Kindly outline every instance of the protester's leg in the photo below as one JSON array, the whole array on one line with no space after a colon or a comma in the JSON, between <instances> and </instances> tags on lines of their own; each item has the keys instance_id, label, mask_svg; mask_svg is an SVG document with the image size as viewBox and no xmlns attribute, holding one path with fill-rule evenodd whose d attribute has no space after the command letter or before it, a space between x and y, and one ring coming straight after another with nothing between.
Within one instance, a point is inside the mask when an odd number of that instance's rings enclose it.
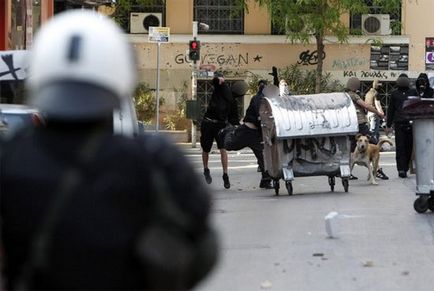
<instances>
[{"instance_id":1,"label":"protester's leg","mask_svg":"<svg viewBox=\"0 0 434 291\"><path fill-rule=\"evenodd\" d=\"M370 142L374 144L378 144L379 140L379 128L381 120L378 115L374 114L371 116L370 123L370 127L371 137ZM378 168L376 173L376 177L383 180L388 180L389 178L384 172L382 168Z\"/></svg>"},{"instance_id":2,"label":"protester's leg","mask_svg":"<svg viewBox=\"0 0 434 291\"><path fill-rule=\"evenodd\" d=\"M403 178L407 177L408 165L409 160L411 155L411 151L408 155L407 152L409 148L408 134L406 134L406 125L396 124L395 127L395 133L396 153L396 157L397 170L400 177Z\"/></svg>"},{"instance_id":3,"label":"protester's leg","mask_svg":"<svg viewBox=\"0 0 434 291\"><path fill-rule=\"evenodd\" d=\"M205 179L208 184L212 183L212 179L208 165L209 157L209 153L212 147L213 140L213 136L210 134L211 132L210 124L205 122L204 121L201 125L201 133L200 142L202 149L202 159L204 171L204 175Z\"/></svg>"},{"instance_id":4,"label":"protester's leg","mask_svg":"<svg viewBox=\"0 0 434 291\"><path fill-rule=\"evenodd\" d=\"M374 120L374 126L373 130L371 130L373 133L377 142L378 143L380 139L380 131L379 133L381 120L380 117L377 115L375 115Z\"/></svg>"},{"instance_id":5,"label":"protester's leg","mask_svg":"<svg viewBox=\"0 0 434 291\"><path fill-rule=\"evenodd\" d=\"M373 143L377 144L379 141L379 128L380 120L378 116L376 114L369 112L368 117L369 132L370 132L372 143Z\"/></svg>"},{"instance_id":6,"label":"protester's leg","mask_svg":"<svg viewBox=\"0 0 434 291\"><path fill-rule=\"evenodd\" d=\"M230 188L230 184L228 176L228 158L227 151L224 149L220 149L221 160L223 171L223 176L222 176L225 188L228 189Z\"/></svg>"},{"instance_id":7,"label":"protester's leg","mask_svg":"<svg viewBox=\"0 0 434 291\"><path fill-rule=\"evenodd\" d=\"M225 188L228 189L230 188L230 184L228 176L228 157L226 149L224 147L224 142L219 134L218 134L220 130L224 128L226 126L223 124L221 125L216 125L215 127L214 136L214 140L215 138L217 145L218 150L219 148L220 154L221 162L223 170L223 176L222 176Z\"/></svg>"}]
</instances>

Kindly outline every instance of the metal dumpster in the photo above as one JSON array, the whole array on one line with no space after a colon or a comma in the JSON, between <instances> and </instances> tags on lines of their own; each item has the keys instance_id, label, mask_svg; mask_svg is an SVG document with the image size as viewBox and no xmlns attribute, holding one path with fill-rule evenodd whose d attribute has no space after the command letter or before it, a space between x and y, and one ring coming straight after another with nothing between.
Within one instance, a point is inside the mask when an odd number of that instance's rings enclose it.
<instances>
[{"instance_id":1,"label":"metal dumpster","mask_svg":"<svg viewBox=\"0 0 434 291\"><path fill-rule=\"evenodd\" d=\"M434 99L418 98L405 101L403 108L409 119L413 120L412 124L413 130L413 144L415 156L416 172L416 195L419 196L414 202L414 209L419 213L424 213L429 209L434 212Z\"/></svg>"},{"instance_id":2,"label":"metal dumpster","mask_svg":"<svg viewBox=\"0 0 434 291\"><path fill-rule=\"evenodd\" d=\"M275 194L279 195L280 181L283 177L289 195L293 194L292 182L294 177L317 176L327 176L331 191L334 191L335 177L341 177L344 191L348 193L350 170L350 143L349 136L358 133L358 125L355 107L349 95L345 93L331 93L304 95L279 96L275 88L264 88L265 96L260 107L260 113L264 145L264 159L265 167L274 181Z\"/></svg>"}]
</instances>

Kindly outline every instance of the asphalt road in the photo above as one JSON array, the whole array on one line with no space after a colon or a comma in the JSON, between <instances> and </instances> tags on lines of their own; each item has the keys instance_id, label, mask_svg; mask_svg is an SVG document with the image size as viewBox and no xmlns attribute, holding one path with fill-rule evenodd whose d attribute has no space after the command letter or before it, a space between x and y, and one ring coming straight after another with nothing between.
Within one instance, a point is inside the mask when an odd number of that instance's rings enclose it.
<instances>
[{"instance_id":1,"label":"asphalt road","mask_svg":"<svg viewBox=\"0 0 434 291\"><path fill-rule=\"evenodd\" d=\"M360 179L350 181L349 192L345 193L338 177L334 193L330 191L326 176L294 178L294 196L288 196L281 181L281 196L275 196L273 190L258 189L260 175L256 170L256 160L252 154L245 150L239 153L231 153L229 159L230 168L229 173L232 186L229 190L224 189L221 177L222 173L218 153L211 154L210 169L214 180L210 186L213 192L213 221L220 234L221 246L220 262L212 274L196 289L202 291L243 290L310 290L340 290L344 291L359 290L403 291L432 290L430 281L434 268L434 213L417 214L412 205L415 199L415 175L402 179L397 176L394 152L382 153L380 163L390 179L386 181L380 180L377 186L368 184L366 168L356 166L354 173ZM325 216L334 210L339 213L334 231L337 238L328 238L325 229ZM185 153L194 165L198 174L202 174L200 150L184 146Z\"/></svg>"}]
</instances>

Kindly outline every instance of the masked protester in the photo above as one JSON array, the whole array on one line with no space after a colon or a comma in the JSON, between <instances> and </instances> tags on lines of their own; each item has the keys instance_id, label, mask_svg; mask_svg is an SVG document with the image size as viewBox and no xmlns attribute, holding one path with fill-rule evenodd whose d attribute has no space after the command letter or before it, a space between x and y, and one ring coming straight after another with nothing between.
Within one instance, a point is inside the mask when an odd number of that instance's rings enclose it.
<instances>
[{"instance_id":1,"label":"masked protester","mask_svg":"<svg viewBox=\"0 0 434 291\"><path fill-rule=\"evenodd\" d=\"M421 73L418 77L415 83L416 87L417 95L418 96L422 98L433 98L434 92L433 88L431 88L427 74L423 73Z\"/></svg>"},{"instance_id":2,"label":"masked protester","mask_svg":"<svg viewBox=\"0 0 434 291\"><path fill-rule=\"evenodd\" d=\"M237 113L234 107L235 103L230 89L221 73L216 72L212 82L214 89L202 122L201 125L201 134L200 141L202 149L202 158L204 170L204 175L205 179L208 184L212 184L212 179L208 165L209 155L214 141L215 141L220 152L221 162L223 169L223 177L224 188L229 189L230 187L230 183L228 175L228 158L227 153L224 147L224 144L219 132L230 123L236 126L239 122L239 119L232 116Z\"/></svg>"},{"instance_id":3,"label":"masked protester","mask_svg":"<svg viewBox=\"0 0 434 291\"><path fill-rule=\"evenodd\" d=\"M392 91L390 98L389 105L387 109L387 131L390 132L393 125L395 132L396 154L396 159L398 174L401 178L407 178L407 172L409 169L409 163L411 159L413 140L412 127L408 118L403 110L403 103L411 96L417 96L417 91L411 88L410 87L410 80L406 74L400 74L396 82L397 88Z\"/></svg>"},{"instance_id":4,"label":"masked protester","mask_svg":"<svg viewBox=\"0 0 434 291\"><path fill-rule=\"evenodd\" d=\"M262 99L264 97L263 90L267 83L266 79L258 81L258 92L252 98L244 116L242 125L236 128L230 138L225 138L225 146L227 150L239 150L246 147L251 148L257 160L258 166L261 173L261 179L259 184L259 188L272 189L271 178L265 169L264 165L262 131L259 110Z\"/></svg>"},{"instance_id":5,"label":"masked protester","mask_svg":"<svg viewBox=\"0 0 434 291\"><path fill-rule=\"evenodd\" d=\"M1 144L0 183L0 203L3 282L7 290L184 290L193 288L212 268L216 260L217 246L214 233L209 224L210 198L205 186L193 173L193 168L176 147L158 136L129 137L113 135L113 110L119 108L121 102L131 102L130 97L135 86L136 72L132 50L122 32L110 19L91 11L73 10L56 16L38 32L31 53L29 72L30 78L27 83L28 102L40 109L45 115L46 126L24 130Z\"/></svg>"},{"instance_id":6,"label":"masked protester","mask_svg":"<svg viewBox=\"0 0 434 291\"><path fill-rule=\"evenodd\" d=\"M376 114L381 118L384 118L384 113L380 112L373 106L367 103L361 98L359 88L360 90L360 81L357 77L352 77L348 79L345 90L351 98L355 106L357 116L359 133L365 135L371 135L367 121L365 110L372 112ZM353 152L356 147L356 143L355 136L351 136L351 152ZM359 179L352 175L351 174L350 179ZM375 141L373 140L370 142L375 143Z\"/></svg>"}]
</instances>

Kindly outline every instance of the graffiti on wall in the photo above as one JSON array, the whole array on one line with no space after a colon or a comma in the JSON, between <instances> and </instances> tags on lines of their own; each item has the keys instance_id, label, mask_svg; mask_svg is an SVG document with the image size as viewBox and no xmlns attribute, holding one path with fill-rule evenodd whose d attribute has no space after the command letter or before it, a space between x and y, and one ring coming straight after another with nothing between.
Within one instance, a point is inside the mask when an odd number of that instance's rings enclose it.
<instances>
[{"instance_id":1,"label":"graffiti on wall","mask_svg":"<svg viewBox=\"0 0 434 291\"><path fill-rule=\"evenodd\" d=\"M201 64L212 64L218 66L229 66L238 67L250 64L256 62L261 62L263 56L257 53L254 57L248 53L230 54L224 54L206 53L201 55ZM182 64L191 63L187 55L183 54L177 54L174 59L176 64Z\"/></svg>"},{"instance_id":2,"label":"graffiti on wall","mask_svg":"<svg viewBox=\"0 0 434 291\"><path fill-rule=\"evenodd\" d=\"M354 58L341 59L337 59L333 60L332 67L332 69L337 70L348 70L357 69L361 67L366 66L369 64L369 60L362 58L352 57Z\"/></svg>"},{"instance_id":3,"label":"graffiti on wall","mask_svg":"<svg viewBox=\"0 0 434 291\"><path fill-rule=\"evenodd\" d=\"M297 63L297 64L308 65L314 65L318 64L319 58L317 49L311 52L309 51L311 50L308 50L301 52L299 56L299 60ZM326 53L324 52L323 52L321 58L323 61L326 57Z\"/></svg>"},{"instance_id":4,"label":"graffiti on wall","mask_svg":"<svg viewBox=\"0 0 434 291\"><path fill-rule=\"evenodd\" d=\"M3 54L5 55L1 55L1 58L5 66L6 66L5 71L1 71L0 74L0 80L3 78L7 79L8 75L10 75L14 80L18 80L19 79L16 73L16 72L20 70L22 68L15 68L14 66L14 62L13 55L11 54Z\"/></svg>"},{"instance_id":5,"label":"graffiti on wall","mask_svg":"<svg viewBox=\"0 0 434 291\"><path fill-rule=\"evenodd\" d=\"M369 71L363 71L365 70L359 71L346 70L342 72L342 77L347 78L352 77L356 77L362 79L379 79L388 80L388 79L392 80L396 80L398 77L400 73L395 71L382 71L384 70L378 71L371 70Z\"/></svg>"}]
</instances>

